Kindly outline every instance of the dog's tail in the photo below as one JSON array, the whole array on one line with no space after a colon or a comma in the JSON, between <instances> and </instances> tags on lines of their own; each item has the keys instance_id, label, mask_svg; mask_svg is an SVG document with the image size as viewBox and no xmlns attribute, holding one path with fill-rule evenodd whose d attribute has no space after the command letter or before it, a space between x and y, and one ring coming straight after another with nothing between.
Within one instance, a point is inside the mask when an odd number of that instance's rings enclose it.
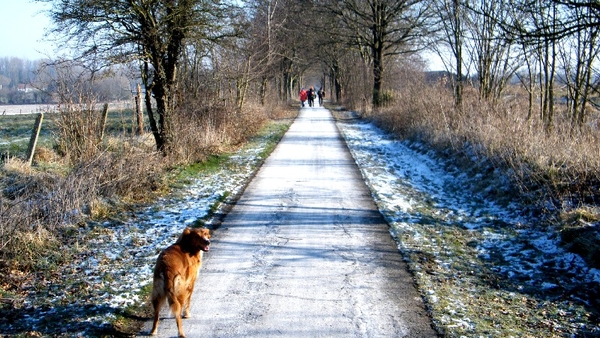
<instances>
[{"instance_id":1,"label":"dog's tail","mask_svg":"<svg viewBox=\"0 0 600 338\"><path fill-rule=\"evenodd\" d=\"M151 297L151 301L153 306L154 312L153 326L150 335L156 335L159 319L160 310L164 303L166 298L165 289L164 277L163 273L154 273L153 287Z\"/></svg>"},{"instance_id":2,"label":"dog's tail","mask_svg":"<svg viewBox=\"0 0 600 338\"><path fill-rule=\"evenodd\" d=\"M173 276L169 275L168 271L157 273L154 278L154 287L152 293L152 299L161 298L166 298L170 301L185 293L186 284L184 278L178 273Z\"/></svg>"},{"instance_id":3,"label":"dog's tail","mask_svg":"<svg viewBox=\"0 0 600 338\"><path fill-rule=\"evenodd\" d=\"M152 301L163 298L165 297L165 279L163 273L160 273L160 274L154 277L153 283L153 287L151 297Z\"/></svg>"}]
</instances>

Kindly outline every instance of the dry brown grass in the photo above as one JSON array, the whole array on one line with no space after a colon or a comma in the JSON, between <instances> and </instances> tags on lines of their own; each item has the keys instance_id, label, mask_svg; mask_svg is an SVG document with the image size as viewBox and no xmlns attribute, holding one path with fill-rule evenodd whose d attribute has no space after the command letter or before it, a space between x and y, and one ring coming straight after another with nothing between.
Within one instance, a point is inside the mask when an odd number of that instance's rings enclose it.
<instances>
[{"instance_id":1,"label":"dry brown grass","mask_svg":"<svg viewBox=\"0 0 600 338\"><path fill-rule=\"evenodd\" d=\"M451 89L440 84L432 85L416 80L394 93L394 103L369 116L383 127L405 138L421 141L431 145L438 150L440 155L448 157L465 172L481 177L474 188L487 193L501 203L510 203L516 200L523 202L534 215L541 215L559 230L563 229L567 247L585 247L579 250L592 266L600 267L597 260L588 258L597 255L600 238L597 227L589 227L600 220L600 171L600 159L597 115L591 115L589 123L576 131L572 131L569 118L561 111L565 108L557 104L553 128L548 132L538 116L528 117L526 95L515 88L499 102L493 104L480 101L474 89L466 89L463 108L459 110L455 107ZM588 239L581 241L577 235L582 235Z\"/></svg>"},{"instance_id":2,"label":"dry brown grass","mask_svg":"<svg viewBox=\"0 0 600 338\"><path fill-rule=\"evenodd\" d=\"M98 126L92 116L97 116L98 111L87 107L78 113L74 110L67 110L57 117L57 145L52 149L46 147L37 152L35 167L29 167L21 160L14 158L4 163L0 168L0 273L9 275L9 271L23 271L38 270L40 259L32 253L37 252L46 256L72 240L71 235L73 225L85 226L86 220L107 218L134 204L151 200L168 189L167 172L172 167L201 161L209 155L220 153L238 145L257 132L267 119L267 115L261 107L251 107L241 112L233 111L215 105L209 106L198 104L197 108L193 107L181 108L174 123L178 128L173 155L165 157L155 151L152 135L134 136L128 134L110 135L100 140L97 136ZM0 285L0 293L4 287Z\"/></svg>"},{"instance_id":3,"label":"dry brown grass","mask_svg":"<svg viewBox=\"0 0 600 338\"><path fill-rule=\"evenodd\" d=\"M88 218L108 215L118 211L114 204L109 207L100 205L99 200L108 203L125 199L131 201L144 200L164 187L160 156L144 153L135 148L123 146L121 152L103 152L93 159L78 164L68 169L61 167L54 170L47 167L31 168L14 159L6 163L0 172L0 189L2 190L0 208L0 260L13 261L25 269L35 268L37 258L27 253L36 252L45 255L49 252L48 244L53 246L63 240L67 228ZM110 210L101 212L100 207Z\"/></svg>"},{"instance_id":4,"label":"dry brown grass","mask_svg":"<svg viewBox=\"0 0 600 338\"><path fill-rule=\"evenodd\" d=\"M86 100L82 103L75 103L71 101L61 104L59 112L50 116L56 126L57 139L56 148L59 154L74 163L91 159L101 150L103 129L102 114L97 104L92 100Z\"/></svg>"},{"instance_id":5,"label":"dry brown grass","mask_svg":"<svg viewBox=\"0 0 600 338\"><path fill-rule=\"evenodd\" d=\"M514 184L514 188L532 201L550 202L558 209L568 209L587 204L596 204L600 195L599 187L600 177L596 169L600 164L597 130L590 124L575 133L571 132L568 119L557 114L553 130L548 133L537 117L527 118L527 109L524 96L514 95L506 96L503 101L494 105L479 101L474 90L466 91L463 110L456 109L449 89L440 85L434 86L416 83L396 93L395 100L396 104L373 115L375 120L401 136L426 141L441 150L453 149L454 154L462 154L470 166L475 165L485 172L498 169L508 174Z\"/></svg>"},{"instance_id":6,"label":"dry brown grass","mask_svg":"<svg viewBox=\"0 0 600 338\"><path fill-rule=\"evenodd\" d=\"M499 203L507 204L519 201L529 214L540 216L550 231L557 231L565 248L580 255L593 267L599 268L600 231L596 225L600 222L600 155L598 125L598 112L592 112L586 125L573 131L568 117L564 115L564 107L557 104L553 127L549 132L535 113L528 119L527 96L517 88L510 88L511 93L495 104L478 100L476 91L472 88L465 91L463 109L456 109L451 89L440 84L426 84L422 81L414 79L394 93L394 104L369 116L380 125L404 138L424 142L434 147L441 156L445 156L464 172L475 178L464 184L472 184L474 189Z\"/></svg>"},{"instance_id":7,"label":"dry brown grass","mask_svg":"<svg viewBox=\"0 0 600 338\"><path fill-rule=\"evenodd\" d=\"M180 108L175 121L177 136L170 160L176 163L191 163L205 160L206 156L220 153L238 145L243 142L250 136L257 132L268 118L263 107L249 106L241 112L219 104L206 104L202 102L192 102Z\"/></svg>"}]
</instances>

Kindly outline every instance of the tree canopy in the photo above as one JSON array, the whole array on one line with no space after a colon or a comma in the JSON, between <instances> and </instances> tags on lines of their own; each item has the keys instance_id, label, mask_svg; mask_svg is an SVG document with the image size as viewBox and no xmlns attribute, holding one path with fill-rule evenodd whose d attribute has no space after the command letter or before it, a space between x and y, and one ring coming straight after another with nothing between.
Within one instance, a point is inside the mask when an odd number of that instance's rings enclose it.
<instances>
[{"instance_id":1,"label":"tree canopy","mask_svg":"<svg viewBox=\"0 0 600 338\"><path fill-rule=\"evenodd\" d=\"M139 62L143 81L146 88L146 108L158 150L167 154L173 137L172 116L175 102L177 70L184 47L193 40L206 40L215 39L223 35L228 16L228 5L218 0L72 0L68 1L54 0L37 0L51 4L50 16L54 25L53 31L64 37L63 42L68 46L75 46L75 57L91 60L101 66L114 63ZM152 100L156 102L154 106Z\"/></svg>"}]
</instances>

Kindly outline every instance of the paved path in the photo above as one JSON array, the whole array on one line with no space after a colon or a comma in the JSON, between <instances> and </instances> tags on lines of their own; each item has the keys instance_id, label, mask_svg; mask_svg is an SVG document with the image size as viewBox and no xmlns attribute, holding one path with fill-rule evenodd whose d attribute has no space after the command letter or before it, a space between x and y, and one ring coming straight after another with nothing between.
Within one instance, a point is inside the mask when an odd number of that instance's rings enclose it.
<instances>
[{"instance_id":1,"label":"paved path","mask_svg":"<svg viewBox=\"0 0 600 338\"><path fill-rule=\"evenodd\" d=\"M379 214L361 175L343 141L328 110L320 108L305 108L268 159L213 237L212 249L205 257L192 300L192 317L183 321L183 327L188 337L437 337L400 253L388 232L388 226ZM159 337L177 336L176 323L165 307L159 327ZM142 334L150 332L149 322Z\"/></svg>"}]
</instances>

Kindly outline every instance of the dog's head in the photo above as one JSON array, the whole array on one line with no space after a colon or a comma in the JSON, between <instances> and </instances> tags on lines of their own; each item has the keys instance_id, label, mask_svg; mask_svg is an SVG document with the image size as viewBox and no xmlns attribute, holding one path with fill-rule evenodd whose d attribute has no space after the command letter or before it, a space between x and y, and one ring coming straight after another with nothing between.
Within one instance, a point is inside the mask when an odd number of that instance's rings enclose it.
<instances>
[{"instance_id":1,"label":"dog's head","mask_svg":"<svg viewBox=\"0 0 600 338\"><path fill-rule=\"evenodd\" d=\"M211 235L209 230L205 228L186 228L178 239L177 244L179 244L184 251L192 253L196 253L201 250L202 251L209 251L211 241L210 240Z\"/></svg>"}]
</instances>

